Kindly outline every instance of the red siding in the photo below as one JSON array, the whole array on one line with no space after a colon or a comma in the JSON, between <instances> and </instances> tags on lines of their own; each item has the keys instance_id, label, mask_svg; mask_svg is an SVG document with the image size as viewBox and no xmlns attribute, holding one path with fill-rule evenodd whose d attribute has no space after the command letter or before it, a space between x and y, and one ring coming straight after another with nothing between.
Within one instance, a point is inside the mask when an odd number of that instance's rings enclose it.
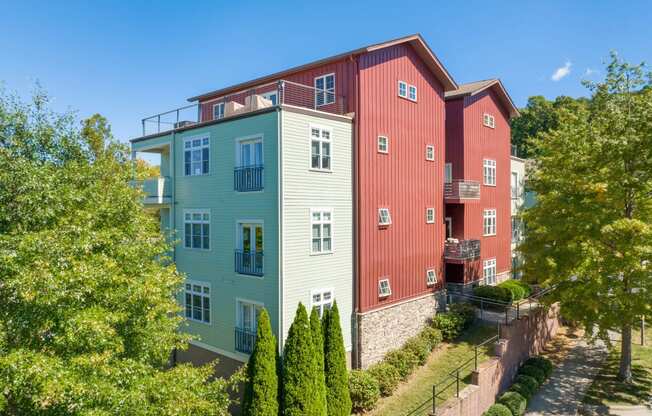
<instances>
[{"instance_id":1,"label":"red siding","mask_svg":"<svg viewBox=\"0 0 652 416\"><path fill-rule=\"evenodd\" d=\"M360 108L356 118L359 124L358 151L358 186L359 302L358 309L362 312L441 289L443 282L442 262L444 233L443 222L443 177L445 145L443 88L412 49L406 45L398 45L359 56L359 69ZM418 94L417 103L398 97L398 80L417 86ZM381 207L390 208L392 224L384 229L378 227L377 210ZM388 298L378 299L378 280L384 277L390 278L392 293ZM389 154L377 153L377 135L389 136ZM426 284L426 271L429 267L436 270L439 283L430 289ZM435 207L435 224L425 224L425 207ZM435 162L425 160L426 144L435 144Z\"/></svg>"}]
</instances>

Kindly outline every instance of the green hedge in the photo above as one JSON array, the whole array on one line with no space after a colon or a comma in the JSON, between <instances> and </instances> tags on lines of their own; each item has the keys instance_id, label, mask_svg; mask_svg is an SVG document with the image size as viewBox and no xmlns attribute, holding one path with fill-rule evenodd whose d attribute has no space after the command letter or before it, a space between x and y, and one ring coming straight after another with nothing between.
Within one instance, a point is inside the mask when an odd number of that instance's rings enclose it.
<instances>
[{"instance_id":1,"label":"green hedge","mask_svg":"<svg viewBox=\"0 0 652 416\"><path fill-rule=\"evenodd\" d=\"M512 300L517 301L529 297L531 293L531 288L525 283L519 280L509 279L497 285L498 287L502 287L508 290L512 293Z\"/></svg>"},{"instance_id":2,"label":"green hedge","mask_svg":"<svg viewBox=\"0 0 652 416\"><path fill-rule=\"evenodd\" d=\"M487 285L481 285L483 286L478 286L473 289L473 295L479 297L485 298L496 301L500 303L510 303L513 301L513 297L512 292L508 289L504 287ZM489 307L492 305L486 305Z\"/></svg>"},{"instance_id":3,"label":"green hedge","mask_svg":"<svg viewBox=\"0 0 652 416\"><path fill-rule=\"evenodd\" d=\"M416 356L418 360L418 365L424 365L427 361L431 351L430 344L426 338L420 336L416 336L407 340L402 349L410 352Z\"/></svg>"},{"instance_id":4,"label":"green hedge","mask_svg":"<svg viewBox=\"0 0 652 416\"><path fill-rule=\"evenodd\" d=\"M516 382L506 391L512 391L518 393L522 396L527 400L528 400L532 397L533 393L528 387L520 383Z\"/></svg>"},{"instance_id":5,"label":"green hedge","mask_svg":"<svg viewBox=\"0 0 652 416\"><path fill-rule=\"evenodd\" d=\"M523 386L530 394L524 395L528 399L535 394L540 386L540 384L534 377L523 374L518 374L515 379L515 382Z\"/></svg>"},{"instance_id":6,"label":"green hedge","mask_svg":"<svg viewBox=\"0 0 652 416\"><path fill-rule=\"evenodd\" d=\"M512 416L520 416L524 414L527 404L527 400L520 394L516 392L512 391L508 391L499 397L498 403L502 404L508 408L511 412Z\"/></svg>"},{"instance_id":7,"label":"green hedge","mask_svg":"<svg viewBox=\"0 0 652 416\"><path fill-rule=\"evenodd\" d=\"M418 365L419 359L410 351L399 349L397 350L393 350L386 354L384 361L397 369L400 375L402 380L406 379Z\"/></svg>"},{"instance_id":8,"label":"green hedge","mask_svg":"<svg viewBox=\"0 0 652 416\"><path fill-rule=\"evenodd\" d=\"M371 375L364 371L360 370L352 370L349 375L349 388L353 411L362 412L373 409L380 397L380 391L378 383Z\"/></svg>"},{"instance_id":9,"label":"green hedge","mask_svg":"<svg viewBox=\"0 0 652 416\"><path fill-rule=\"evenodd\" d=\"M489 407L483 414L483 416L512 416L512 414L509 408L502 404L498 403Z\"/></svg>"},{"instance_id":10,"label":"green hedge","mask_svg":"<svg viewBox=\"0 0 652 416\"><path fill-rule=\"evenodd\" d=\"M443 339L442 332L438 329L428 326L421 331L420 336L424 338L428 343L431 351L435 349L439 345Z\"/></svg>"},{"instance_id":11,"label":"green hedge","mask_svg":"<svg viewBox=\"0 0 652 416\"><path fill-rule=\"evenodd\" d=\"M525 365L520 368L518 373L521 374L530 376L536 379L540 386L545 380L545 375L544 371L539 368L532 365Z\"/></svg>"},{"instance_id":12,"label":"green hedge","mask_svg":"<svg viewBox=\"0 0 652 416\"><path fill-rule=\"evenodd\" d=\"M539 356L535 356L528 359L525 363L525 365L531 365L536 367L540 369L544 372L545 377L548 378L553 370L553 366L552 362L548 359L544 357Z\"/></svg>"},{"instance_id":13,"label":"green hedge","mask_svg":"<svg viewBox=\"0 0 652 416\"><path fill-rule=\"evenodd\" d=\"M390 396L394 391L401 380L401 376L398 370L393 366L385 362L381 362L368 367L367 371L377 382L380 390L380 394L385 397Z\"/></svg>"},{"instance_id":14,"label":"green hedge","mask_svg":"<svg viewBox=\"0 0 652 416\"><path fill-rule=\"evenodd\" d=\"M450 313L459 315L463 320L464 324L463 325L464 329L468 329L474 322L476 317L476 309L474 305L470 303L459 303L451 305L450 309Z\"/></svg>"}]
</instances>

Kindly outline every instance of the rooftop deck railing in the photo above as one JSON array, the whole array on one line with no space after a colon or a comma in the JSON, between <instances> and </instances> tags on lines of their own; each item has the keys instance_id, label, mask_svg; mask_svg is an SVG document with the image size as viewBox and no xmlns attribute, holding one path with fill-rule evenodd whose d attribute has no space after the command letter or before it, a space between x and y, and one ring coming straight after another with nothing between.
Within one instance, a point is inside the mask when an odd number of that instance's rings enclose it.
<instances>
[{"instance_id":1,"label":"rooftop deck railing","mask_svg":"<svg viewBox=\"0 0 652 416\"><path fill-rule=\"evenodd\" d=\"M340 95L333 89L319 89L312 86L285 80L280 80L236 92L228 95L178 108L142 119L142 132L143 136L165 132L203 122L219 119L225 119L254 111L281 105L287 105L305 108L335 114L344 114L346 110L345 96Z\"/></svg>"},{"instance_id":2,"label":"rooftop deck railing","mask_svg":"<svg viewBox=\"0 0 652 416\"><path fill-rule=\"evenodd\" d=\"M480 182L475 181L455 179L450 182L446 182L444 185L444 197L447 199L480 199Z\"/></svg>"}]
</instances>

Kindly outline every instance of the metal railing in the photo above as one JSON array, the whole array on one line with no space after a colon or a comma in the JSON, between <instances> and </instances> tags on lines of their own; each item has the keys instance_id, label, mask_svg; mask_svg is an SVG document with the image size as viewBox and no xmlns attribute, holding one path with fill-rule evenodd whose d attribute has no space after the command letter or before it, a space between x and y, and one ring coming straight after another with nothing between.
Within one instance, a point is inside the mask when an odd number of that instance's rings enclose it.
<instances>
[{"instance_id":1,"label":"metal railing","mask_svg":"<svg viewBox=\"0 0 652 416\"><path fill-rule=\"evenodd\" d=\"M235 272L241 274L259 276L263 276L263 252L261 251L257 252L255 251L235 250Z\"/></svg>"},{"instance_id":2,"label":"metal railing","mask_svg":"<svg viewBox=\"0 0 652 416\"><path fill-rule=\"evenodd\" d=\"M447 199L480 199L480 183L476 181L455 179L450 182L444 183L444 197Z\"/></svg>"},{"instance_id":3,"label":"metal railing","mask_svg":"<svg viewBox=\"0 0 652 416\"><path fill-rule=\"evenodd\" d=\"M474 239L464 240L456 242L445 242L444 256L445 260L456 260L463 261L476 259L480 257L480 240Z\"/></svg>"},{"instance_id":4,"label":"metal railing","mask_svg":"<svg viewBox=\"0 0 652 416\"><path fill-rule=\"evenodd\" d=\"M224 119L254 111L281 105L294 106L336 114L344 114L346 110L346 101L345 96L337 94L335 89L319 89L312 86L285 80L279 80L232 93L228 95L178 108L142 119L142 132L143 136L169 131L179 128L217 119Z\"/></svg>"},{"instance_id":5,"label":"metal railing","mask_svg":"<svg viewBox=\"0 0 652 416\"><path fill-rule=\"evenodd\" d=\"M235 327L235 350L243 353L252 354L256 339L256 333L252 330L241 328Z\"/></svg>"},{"instance_id":6,"label":"metal railing","mask_svg":"<svg viewBox=\"0 0 652 416\"><path fill-rule=\"evenodd\" d=\"M238 167L234 169L234 190L240 192L258 191L264 189L263 176L263 166L247 166L245 167Z\"/></svg>"}]
</instances>

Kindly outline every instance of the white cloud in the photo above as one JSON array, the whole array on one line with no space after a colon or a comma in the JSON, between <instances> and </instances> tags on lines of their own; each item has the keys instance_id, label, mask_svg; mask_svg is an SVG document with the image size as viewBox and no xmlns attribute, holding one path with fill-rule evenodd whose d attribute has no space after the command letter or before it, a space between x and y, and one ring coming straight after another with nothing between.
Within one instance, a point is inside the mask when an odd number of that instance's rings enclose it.
<instances>
[{"instance_id":1,"label":"white cloud","mask_svg":"<svg viewBox=\"0 0 652 416\"><path fill-rule=\"evenodd\" d=\"M560 80L570 74L571 70L572 63L568 60L564 65L564 66L557 68L551 77L551 80L555 81L555 82Z\"/></svg>"}]
</instances>

